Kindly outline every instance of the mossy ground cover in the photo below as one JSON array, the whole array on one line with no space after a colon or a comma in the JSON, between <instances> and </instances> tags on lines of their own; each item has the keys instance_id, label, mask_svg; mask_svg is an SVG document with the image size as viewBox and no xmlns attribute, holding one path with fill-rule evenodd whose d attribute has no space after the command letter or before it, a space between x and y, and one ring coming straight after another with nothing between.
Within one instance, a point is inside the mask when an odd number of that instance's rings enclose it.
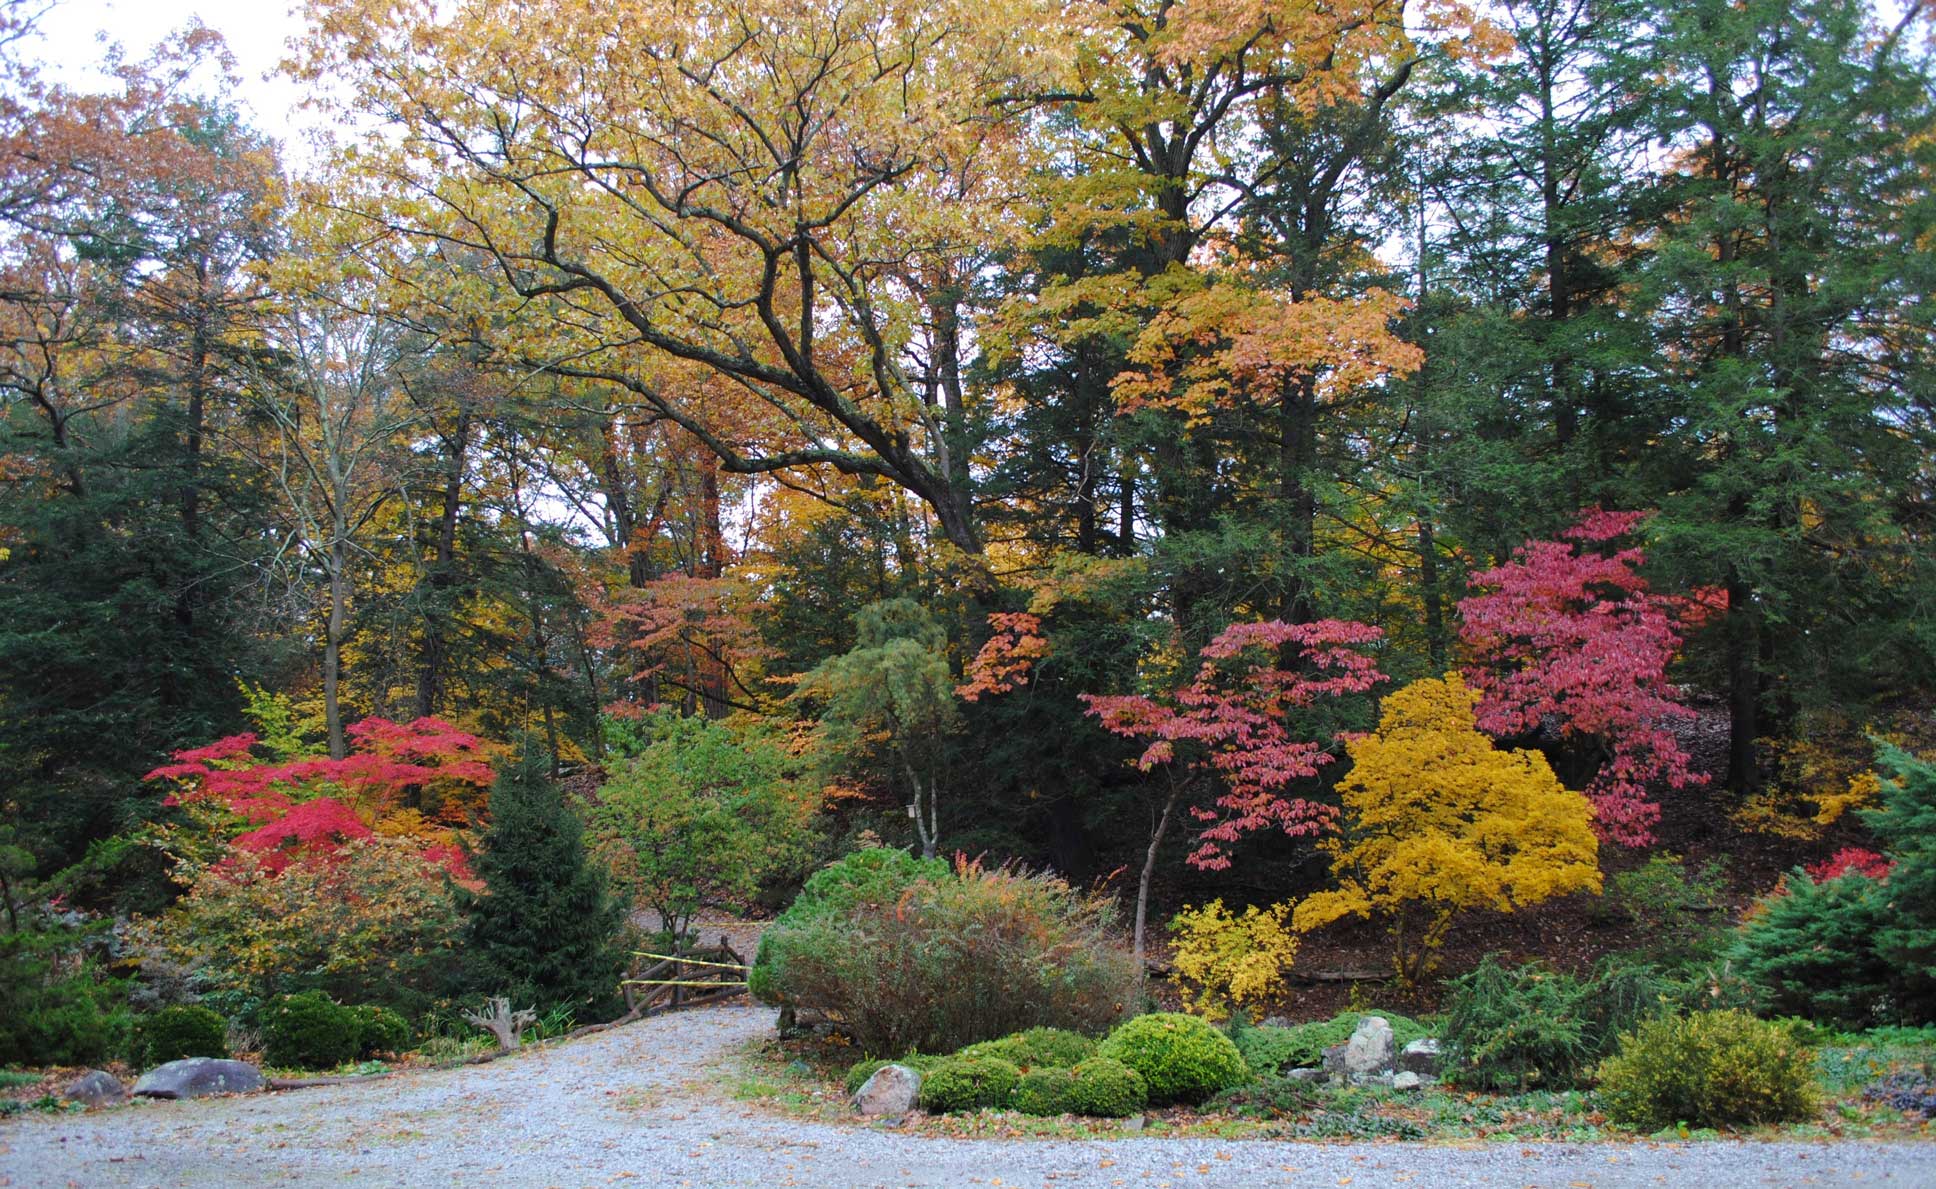
<instances>
[{"instance_id":1,"label":"mossy ground cover","mask_svg":"<svg viewBox=\"0 0 1936 1189\"><path fill-rule=\"evenodd\" d=\"M1404 1092L1377 1087L1307 1089L1266 1081L1198 1105L1151 1108L1136 1121L1071 1117L1033 1118L1012 1110L986 1110L948 1115L914 1115L893 1126L906 1134L964 1138L1209 1138L1332 1141L1571 1142L1722 1139L1722 1132L1673 1126L1647 1136L1610 1124L1595 1091L1535 1091L1514 1094L1475 1092L1448 1085ZM1821 1034L1816 1043L1823 1104L1818 1118L1807 1122L1726 1134L1733 1139L1936 1139L1936 1126L1923 1115L1865 1097L1864 1089L1887 1076L1936 1070L1936 1029ZM735 1097L805 1119L858 1125L843 1080L859 1054L838 1038L762 1039L743 1049Z\"/></svg>"}]
</instances>

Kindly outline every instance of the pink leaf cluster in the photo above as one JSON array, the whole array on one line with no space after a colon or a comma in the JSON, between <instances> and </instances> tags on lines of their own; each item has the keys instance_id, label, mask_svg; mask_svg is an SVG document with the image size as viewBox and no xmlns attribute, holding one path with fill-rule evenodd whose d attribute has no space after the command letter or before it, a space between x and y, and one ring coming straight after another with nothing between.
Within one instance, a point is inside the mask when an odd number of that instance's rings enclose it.
<instances>
[{"instance_id":1,"label":"pink leaf cluster","mask_svg":"<svg viewBox=\"0 0 1936 1189\"><path fill-rule=\"evenodd\" d=\"M1367 691L1385 678L1366 649L1382 640L1382 630L1352 621L1324 620L1298 625L1275 621L1232 625L1201 650L1202 663L1191 683L1163 695L1082 695L1090 713L1111 733L1149 741L1138 762L1145 771L1180 759L1192 769L1218 775L1223 791L1208 804L1192 804L1189 811L1204 826L1187 861L1200 869L1219 870L1231 866L1226 847L1246 834L1274 827L1291 836L1309 835L1327 826L1336 812L1329 806L1284 793L1293 781L1314 777L1335 758L1331 749L1338 739L1301 739L1295 714L1324 700ZM1295 650L1296 660L1289 668L1279 662L1286 649Z\"/></svg>"},{"instance_id":2,"label":"pink leaf cluster","mask_svg":"<svg viewBox=\"0 0 1936 1189\"><path fill-rule=\"evenodd\" d=\"M266 869L278 874L299 856L329 856L348 841L372 836L371 829L345 799L367 805L392 806L401 803L408 790L442 781L484 790L494 779L487 743L434 717L401 724L373 716L347 728L354 751L340 760L320 757L258 764L251 753L257 736L245 733L173 754L175 763L153 769L144 779L173 781L178 787L163 804L213 799L257 827L234 838L232 846L258 855ZM434 845L425 855L461 878L467 873L460 849ZM342 796L315 794L325 788Z\"/></svg>"},{"instance_id":3,"label":"pink leaf cluster","mask_svg":"<svg viewBox=\"0 0 1936 1189\"><path fill-rule=\"evenodd\" d=\"M1649 843L1661 809L1649 797L1649 786L1661 782L1677 789L1705 783L1668 726L1672 719L1691 716L1666 678L1667 669L1682 643L1682 629L1711 612L1711 598L1684 599L1652 593L1639 571L1645 555L1639 548L1596 549L1632 532L1649 513L1587 510L1559 541L1527 541L1506 564L1470 576L1476 593L1460 602L1461 636L1474 659L1463 675L1481 695L1478 725L1499 738L1530 733L1551 717L1563 737L1599 740L1611 754L1585 790L1595 807L1596 829L1603 840L1633 846Z\"/></svg>"},{"instance_id":4,"label":"pink leaf cluster","mask_svg":"<svg viewBox=\"0 0 1936 1189\"><path fill-rule=\"evenodd\" d=\"M1840 850L1822 862L1809 866L1805 870L1811 879L1819 885L1852 872L1876 881L1885 880L1894 867L1894 861L1879 853L1864 848L1848 847Z\"/></svg>"},{"instance_id":5,"label":"pink leaf cluster","mask_svg":"<svg viewBox=\"0 0 1936 1189\"><path fill-rule=\"evenodd\" d=\"M1040 616L1023 613L992 613L987 618L994 633L969 664L964 675L968 679L954 690L964 701L975 702L982 696L1008 692L1027 683L1034 665L1051 653L1050 641L1043 635Z\"/></svg>"}]
</instances>

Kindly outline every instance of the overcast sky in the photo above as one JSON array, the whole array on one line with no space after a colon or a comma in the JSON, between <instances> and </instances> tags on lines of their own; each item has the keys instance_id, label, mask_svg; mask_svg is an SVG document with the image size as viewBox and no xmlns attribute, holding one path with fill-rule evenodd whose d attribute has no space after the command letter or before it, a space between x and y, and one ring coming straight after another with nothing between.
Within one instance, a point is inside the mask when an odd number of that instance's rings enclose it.
<instances>
[{"instance_id":1,"label":"overcast sky","mask_svg":"<svg viewBox=\"0 0 1936 1189\"><path fill-rule=\"evenodd\" d=\"M300 16L291 11L291 0L61 0L36 23L42 35L28 50L60 81L81 89L102 84L99 67L104 55L102 37L121 44L130 58L140 59L150 47L195 19L223 35L237 61L238 86L231 98L247 110L255 127L282 140L299 156L293 135L315 124L315 117L296 111L304 92L294 84L273 76L278 63L286 56L286 42L304 28Z\"/></svg>"}]
</instances>

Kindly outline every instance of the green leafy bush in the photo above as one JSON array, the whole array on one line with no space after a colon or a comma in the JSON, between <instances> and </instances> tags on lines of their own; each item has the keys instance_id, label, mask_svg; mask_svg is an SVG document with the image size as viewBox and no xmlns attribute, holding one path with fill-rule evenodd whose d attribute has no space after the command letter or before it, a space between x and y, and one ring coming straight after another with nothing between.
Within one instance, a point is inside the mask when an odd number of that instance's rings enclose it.
<instances>
[{"instance_id":1,"label":"green leafy bush","mask_svg":"<svg viewBox=\"0 0 1936 1189\"><path fill-rule=\"evenodd\" d=\"M1043 1066L1025 1071L1020 1077L1011 1096L1010 1105L1016 1110L1027 1115L1044 1117L1073 1113L1075 1077L1069 1068Z\"/></svg>"},{"instance_id":2,"label":"green leafy bush","mask_svg":"<svg viewBox=\"0 0 1936 1189\"><path fill-rule=\"evenodd\" d=\"M1148 1098L1147 1083L1137 1071L1113 1058L1098 1055L1075 1065L1071 1070L1072 1083L1069 1090L1068 1107L1070 1112L1083 1115L1110 1118L1124 1117L1143 1110Z\"/></svg>"},{"instance_id":3,"label":"green leafy bush","mask_svg":"<svg viewBox=\"0 0 1936 1189\"><path fill-rule=\"evenodd\" d=\"M106 977L80 947L80 938L68 931L29 930L0 936L0 1063L26 1065L96 1065L126 1052L133 1019L125 1004L127 980Z\"/></svg>"},{"instance_id":4,"label":"green leafy bush","mask_svg":"<svg viewBox=\"0 0 1936 1189\"><path fill-rule=\"evenodd\" d=\"M1658 852L1640 867L1609 877L1603 906L1643 928L1647 955L1670 966L1705 959L1720 949L1724 941L1722 910L1727 906L1727 884L1719 860L1693 869L1678 855Z\"/></svg>"},{"instance_id":5,"label":"green leafy bush","mask_svg":"<svg viewBox=\"0 0 1936 1189\"><path fill-rule=\"evenodd\" d=\"M1065 1029L1038 1027L995 1040L979 1042L959 1051L958 1056L990 1056L1006 1060L1025 1070L1042 1067L1069 1068L1094 1055L1097 1048L1097 1040Z\"/></svg>"},{"instance_id":6,"label":"green leafy bush","mask_svg":"<svg viewBox=\"0 0 1936 1189\"><path fill-rule=\"evenodd\" d=\"M1617 1123L1650 1131L1679 1123L1697 1127L1727 1127L1808 1120L1820 1105L1813 1072L1814 1055L1788 1025L1763 1021L1736 1010L1652 1019L1621 1039L1620 1051L1599 1067L1600 1093L1608 1114Z\"/></svg>"},{"instance_id":7,"label":"green leafy bush","mask_svg":"<svg viewBox=\"0 0 1936 1189\"><path fill-rule=\"evenodd\" d=\"M227 1022L216 1012L201 1005L177 1005L163 1008L140 1018L135 1024L132 1051L136 1063L144 1067L151 1067L179 1059L194 1057L227 1058L229 1054L227 1043Z\"/></svg>"},{"instance_id":8,"label":"green leafy bush","mask_svg":"<svg viewBox=\"0 0 1936 1189\"><path fill-rule=\"evenodd\" d=\"M844 1083L846 1091L849 1095L857 1093L871 1076L884 1066L891 1064L903 1065L923 1074L947 1058L921 1054L910 1054L897 1058L869 1058L856 1063L850 1067L845 1076Z\"/></svg>"},{"instance_id":9,"label":"green leafy bush","mask_svg":"<svg viewBox=\"0 0 1936 1189\"><path fill-rule=\"evenodd\" d=\"M409 1048L413 1036L408 1023L398 1012L373 1004L348 1009L354 1013L357 1025L357 1058L370 1059L381 1053L400 1054Z\"/></svg>"},{"instance_id":10,"label":"green leafy bush","mask_svg":"<svg viewBox=\"0 0 1936 1189\"><path fill-rule=\"evenodd\" d=\"M1243 1058L1229 1038L1198 1017L1177 1013L1153 1013L1130 1020L1111 1033L1099 1047L1098 1055L1119 1061L1143 1076L1150 1101L1159 1105L1175 1102L1198 1103L1222 1090L1243 1082L1250 1075Z\"/></svg>"},{"instance_id":11,"label":"green leafy bush","mask_svg":"<svg viewBox=\"0 0 1936 1189\"><path fill-rule=\"evenodd\" d=\"M815 837L813 823L818 803L804 774L804 762L790 751L783 735L770 727L680 714L666 709L610 728L630 757L616 761L590 815L593 832L621 887L678 933L688 928L703 903L749 899L770 879L796 880L809 864Z\"/></svg>"},{"instance_id":12,"label":"green leafy bush","mask_svg":"<svg viewBox=\"0 0 1936 1189\"><path fill-rule=\"evenodd\" d=\"M1347 1012L1330 1019L1286 1027L1263 1025L1233 1030L1232 1037L1250 1070L1259 1076L1275 1075L1289 1069L1316 1067L1321 1064L1324 1050L1346 1042L1364 1017L1374 1014L1385 1018L1393 1028L1395 1049L1434 1033L1429 1027L1403 1015L1375 1010Z\"/></svg>"},{"instance_id":13,"label":"green leafy bush","mask_svg":"<svg viewBox=\"0 0 1936 1189\"><path fill-rule=\"evenodd\" d=\"M1621 1034L1649 1015L1659 1013L1676 988L1647 967L1609 961L1583 979L1536 964L1506 969L1489 956L1473 971L1450 983L1442 1032L1448 1078L1468 1087L1497 1090L1560 1089L1582 1085L1595 1065L1613 1050Z\"/></svg>"},{"instance_id":14,"label":"green leafy bush","mask_svg":"<svg viewBox=\"0 0 1936 1189\"><path fill-rule=\"evenodd\" d=\"M838 1020L865 1052L950 1051L1037 1025L1095 1032L1121 1016L1137 992L1136 965L1114 935L1114 904L1079 892L1058 878L1006 868L989 870L965 861L954 869L874 849L852 856L810 880L799 901L764 934L750 984L763 1001L817 1009Z\"/></svg>"},{"instance_id":15,"label":"green leafy bush","mask_svg":"<svg viewBox=\"0 0 1936 1189\"><path fill-rule=\"evenodd\" d=\"M1322 1092L1312 1082L1275 1075L1264 1075L1249 1083L1219 1093L1208 1102L1205 1109L1251 1117L1272 1118L1303 1113L1314 1105Z\"/></svg>"},{"instance_id":16,"label":"green leafy bush","mask_svg":"<svg viewBox=\"0 0 1936 1189\"><path fill-rule=\"evenodd\" d=\"M350 842L329 858L295 861L277 875L245 854L220 868L201 871L174 910L161 920L158 940L172 960L197 972L214 999L239 1018L254 1014L275 995L318 990L343 1002L378 1003L415 1016L452 991L463 919L444 868L423 858L417 839L381 837Z\"/></svg>"},{"instance_id":17,"label":"green leafy bush","mask_svg":"<svg viewBox=\"0 0 1936 1189\"><path fill-rule=\"evenodd\" d=\"M318 990L276 997L267 1004L260 1015L265 1063L278 1067L308 1069L329 1069L358 1058L361 1029L356 1012L339 1005Z\"/></svg>"},{"instance_id":18,"label":"green leafy bush","mask_svg":"<svg viewBox=\"0 0 1936 1189\"><path fill-rule=\"evenodd\" d=\"M1013 1064L996 1058L952 1057L939 1062L924 1074L920 1090L920 1103L924 1109L934 1113L946 1113L1007 1105L1021 1077L1020 1071Z\"/></svg>"}]
</instances>

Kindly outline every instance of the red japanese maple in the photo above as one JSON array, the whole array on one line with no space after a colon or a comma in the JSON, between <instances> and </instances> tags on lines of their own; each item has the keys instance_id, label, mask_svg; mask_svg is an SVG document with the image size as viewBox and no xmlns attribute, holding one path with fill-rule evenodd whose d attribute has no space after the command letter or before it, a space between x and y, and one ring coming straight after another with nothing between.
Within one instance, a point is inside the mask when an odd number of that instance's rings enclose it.
<instances>
[{"instance_id":1,"label":"red japanese maple","mask_svg":"<svg viewBox=\"0 0 1936 1189\"><path fill-rule=\"evenodd\" d=\"M1276 621L1232 625L1200 651L1202 662L1192 682L1165 695L1082 695L1088 709L1112 734L1150 740L1137 763L1146 771L1174 762L1216 777L1220 792L1206 804L1191 804L1190 813L1203 825L1188 863L1214 871L1231 865L1226 847L1247 834L1275 826L1290 836L1312 835L1331 822L1335 809L1286 792L1294 781L1314 777L1335 758L1332 749L1342 736L1303 738L1312 731L1298 720L1322 701L1367 691L1385 678L1366 648L1382 640L1382 630L1355 621L1326 620L1297 625ZM1281 663L1288 650L1297 658L1289 668Z\"/></svg>"},{"instance_id":2,"label":"red japanese maple","mask_svg":"<svg viewBox=\"0 0 1936 1189\"><path fill-rule=\"evenodd\" d=\"M323 757L260 763L252 752L257 736L245 733L173 754L175 763L152 770L144 779L173 781L177 787L164 801L165 805L213 799L255 826L232 840L231 846L257 855L265 868L278 873L300 858L327 857L349 841L373 836L369 821L404 804L410 792L432 786L468 794L445 801L461 817L464 806L478 802L493 780L489 744L440 720L424 717L404 725L373 716L347 728L354 751L340 760ZM463 879L469 874L462 850L439 842L426 848L425 856Z\"/></svg>"},{"instance_id":3,"label":"red japanese maple","mask_svg":"<svg viewBox=\"0 0 1936 1189\"><path fill-rule=\"evenodd\" d=\"M1662 782L1676 789L1705 783L1706 777L1689 769L1690 758L1668 727L1672 719L1692 716L1666 678L1667 668L1682 643L1681 629L1709 613L1712 600L1655 594L1638 571L1645 555L1639 547L1600 549L1633 531L1649 513L1604 511L1590 508L1555 541L1527 541L1506 564L1470 576L1477 594L1460 601L1461 636L1474 658L1464 677L1483 696L1477 717L1481 728L1500 738L1527 734L1550 720L1563 738L1598 740L1610 753L1585 790L1596 810L1596 829L1604 840L1631 846L1648 844L1661 810L1649 797L1649 786Z\"/></svg>"},{"instance_id":4,"label":"red japanese maple","mask_svg":"<svg viewBox=\"0 0 1936 1189\"><path fill-rule=\"evenodd\" d=\"M1848 847L1840 850L1822 862L1809 866L1804 870L1815 883L1824 883L1847 874L1855 873L1873 880L1884 880L1894 868L1894 861L1879 853L1864 848Z\"/></svg>"}]
</instances>

